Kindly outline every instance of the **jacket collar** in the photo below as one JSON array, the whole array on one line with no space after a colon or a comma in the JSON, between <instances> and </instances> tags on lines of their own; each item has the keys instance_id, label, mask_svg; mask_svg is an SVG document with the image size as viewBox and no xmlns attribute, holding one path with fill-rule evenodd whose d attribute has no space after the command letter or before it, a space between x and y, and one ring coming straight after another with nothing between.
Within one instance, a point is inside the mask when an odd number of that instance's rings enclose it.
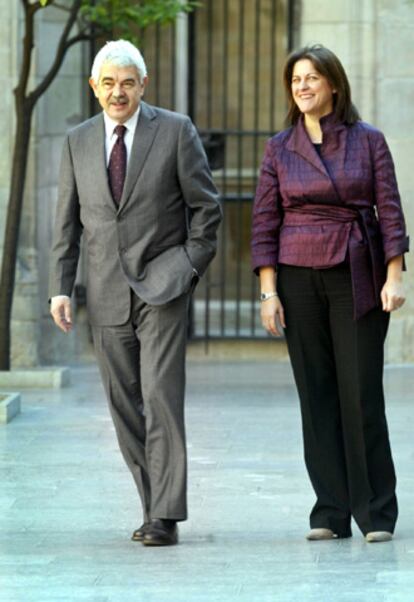
<instances>
[{"instance_id":1,"label":"jacket collar","mask_svg":"<svg viewBox=\"0 0 414 602\"><path fill-rule=\"evenodd\" d=\"M330 177L325 166L308 135L304 123L304 116L302 115L292 129L292 133L285 148L298 154L315 167L319 171L326 176ZM336 151L342 147L343 152L345 152L345 144L341 144L341 138L340 134L347 126L337 121L333 112L319 119L323 135L323 144L325 150Z\"/></svg>"}]
</instances>

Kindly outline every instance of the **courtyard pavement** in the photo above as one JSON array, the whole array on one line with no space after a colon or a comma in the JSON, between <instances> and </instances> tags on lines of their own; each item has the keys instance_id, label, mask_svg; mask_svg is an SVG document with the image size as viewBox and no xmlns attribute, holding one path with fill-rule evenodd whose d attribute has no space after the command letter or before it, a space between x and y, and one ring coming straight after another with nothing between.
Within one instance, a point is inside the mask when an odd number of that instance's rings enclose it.
<instances>
[{"instance_id":1,"label":"courtyard pavement","mask_svg":"<svg viewBox=\"0 0 414 602\"><path fill-rule=\"evenodd\" d=\"M192 359L188 364L187 423L189 455L189 521L180 525L180 546L169 548L146 548L130 541L131 532L142 522L135 488L119 452L96 367L91 363L73 368L71 388L59 390L32 390L22 393L22 414L9 424L0 427L0 601L6 602L279 602L414 602L414 367L388 367L385 375L390 433L398 477L400 517L394 541L384 544L366 544L355 525L353 539L327 542L307 542L308 514L314 499L303 465L299 409L288 362L214 360Z\"/></svg>"}]
</instances>

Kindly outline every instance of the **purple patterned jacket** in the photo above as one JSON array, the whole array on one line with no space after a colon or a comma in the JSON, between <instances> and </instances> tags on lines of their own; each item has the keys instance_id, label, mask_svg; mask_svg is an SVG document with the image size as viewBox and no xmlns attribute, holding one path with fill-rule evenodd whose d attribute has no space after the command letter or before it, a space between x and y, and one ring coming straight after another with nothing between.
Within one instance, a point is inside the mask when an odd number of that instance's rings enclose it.
<instances>
[{"instance_id":1,"label":"purple patterned jacket","mask_svg":"<svg viewBox=\"0 0 414 602\"><path fill-rule=\"evenodd\" d=\"M277 134L267 143L253 209L252 252L253 269L257 272L260 267L284 264L317 268L331 267L344 261L348 254L350 262L355 310L354 317L358 318L380 304L380 293L386 277L386 265L390 259L408 251L408 241L392 158L383 134L372 126L360 121L351 126L336 122L332 112L320 120L323 133L322 162L305 129L302 117L294 126Z\"/></svg>"}]
</instances>

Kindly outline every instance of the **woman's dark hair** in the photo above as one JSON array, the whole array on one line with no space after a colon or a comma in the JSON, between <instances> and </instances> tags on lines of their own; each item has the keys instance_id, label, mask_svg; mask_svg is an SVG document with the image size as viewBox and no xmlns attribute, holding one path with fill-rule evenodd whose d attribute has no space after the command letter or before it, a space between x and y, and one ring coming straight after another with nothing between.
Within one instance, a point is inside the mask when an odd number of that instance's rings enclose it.
<instances>
[{"instance_id":1,"label":"woman's dark hair","mask_svg":"<svg viewBox=\"0 0 414 602\"><path fill-rule=\"evenodd\" d=\"M310 60L318 73L327 78L328 81L332 87L336 91L333 96L333 102L334 112L338 121L351 125L361 119L358 111L351 101L351 92L349 82L345 71L340 61L334 53L318 43L317 45L307 46L292 52L288 57L285 65L283 78L288 97L289 105L289 109L286 119L287 125L292 125L296 123L300 117L301 113L294 100L291 88L293 70L296 63L301 60L306 59Z\"/></svg>"}]
</instances>

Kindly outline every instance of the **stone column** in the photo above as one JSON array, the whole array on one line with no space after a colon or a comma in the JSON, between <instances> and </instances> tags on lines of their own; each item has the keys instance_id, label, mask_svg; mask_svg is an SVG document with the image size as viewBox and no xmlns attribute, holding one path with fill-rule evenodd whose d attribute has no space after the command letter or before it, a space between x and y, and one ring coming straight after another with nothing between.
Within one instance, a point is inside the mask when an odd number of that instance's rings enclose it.
<instances>
[{"instance_id":1,"label":"stone column","mask_svg":"<svg viewBox=\"0 0 414 602\"><path fill-rule=\"evenodd\" d=\"M413 163L414 133L414 51L412 42L414 33L414 2L410 0L377 0L377 41L376 66L377 96L376 125L385 133L393 154L408 230L413 242L414 238L414 174ZM407 297L406 305L392 316L387 348L388 360L394 362L414 362L414 260L412 251L406 257L408 272L404 275Z\"/></svg>"},{"instance_id":2,"label":"stone column","mask_svg":"<svg viewBox=\"0 0 414 602\"><path fill-rule=\"evenodd\" d=\"M353 98L364 120L369 122L383 131L386 137L395 161L397 175L409 232L414 233L414 207L412 201L414 186L414 170L412 164L412 150L414 142L414 52L412 41L414 30L414 2L402 0L351 0L347 2L327 0L306 0L301 3L300 34L300 44L321 43L333 50L342 61L349 77L353 93ZM386 348L387 360L394 362L414 361L413 337L414 333L414 288L413 261L409 253L407 257L408 271L405 275L407 301L404 308L393 314Z\"/></svg>"}]
</instances>

